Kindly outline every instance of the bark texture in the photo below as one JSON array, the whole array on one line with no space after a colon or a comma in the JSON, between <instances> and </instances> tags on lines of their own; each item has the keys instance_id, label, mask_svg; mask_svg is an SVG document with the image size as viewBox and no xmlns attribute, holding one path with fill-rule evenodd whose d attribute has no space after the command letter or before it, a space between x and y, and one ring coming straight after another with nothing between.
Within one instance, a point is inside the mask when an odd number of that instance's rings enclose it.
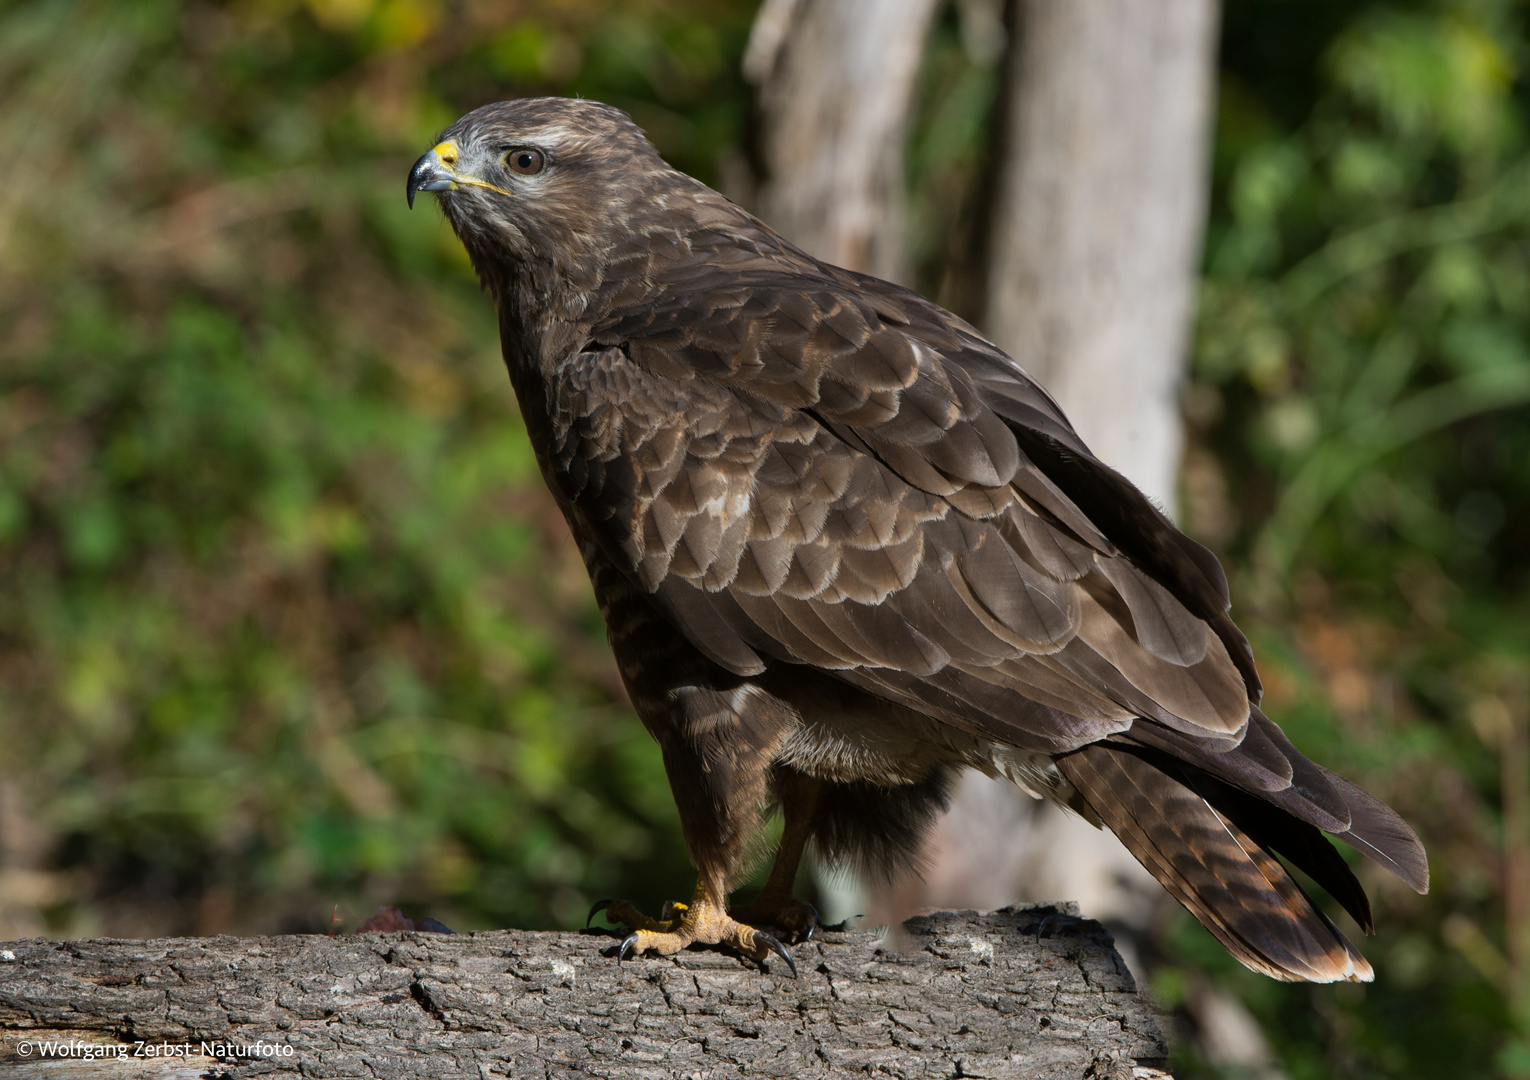
<instances>
[{"instance_id":1,"label":"bark texture","mask_svg":"<svg viewBox=\"0 0 1530 1080\"><path fill-rule=\"evenodd\" d=\"M801 977L793 980L778 961L764 974L729 954L706 950L618 964L612 938L589 934L504 931L457 936L419 933L308 937L13 942L0 946L0 1076L19 1078L300 1075L311 1077L525 1077L830 1076L862 1071L903 1077L1158 1078L1166 1052L1154 1015L1138 994L1106 931L1068 911L1051 907L919 916L902 928L896 953L865 932L831 936L794 948ZM39 1044L72 1040L99 1046L201 1044L291 1048L256 1058L135 1057L98 1063L44 1058Z\"/></svg>"},{"instance_id":2,"label":"bark texture","mask_svg":"<svg viewBox=\"0 0 1530 1080\"><path fill-rule=\"evenodd\" d=\"M1182 438L1176 394L1182 378L1195 277L1203 236L1218 7L1215 0L1019 0L1000 147L1003 157L994 211L986 327L996 342L1050 389L1096 454L1171 509Z\"/></svg>"},{"instance_id":3,"label":"bark texture","mask_svg":"<svg viewBox=\"0 0 1530 1080\"><path fill-rule=\"evenodd\" d=\"M936 0L766 0L758 14L745 60L745 74L758 85L761 126L759 153L764 175L759 194L759 213L779 232L822 260L906 284L909 269L902 213L904 154L909 106Z\"/></svg>"}]
</instances>

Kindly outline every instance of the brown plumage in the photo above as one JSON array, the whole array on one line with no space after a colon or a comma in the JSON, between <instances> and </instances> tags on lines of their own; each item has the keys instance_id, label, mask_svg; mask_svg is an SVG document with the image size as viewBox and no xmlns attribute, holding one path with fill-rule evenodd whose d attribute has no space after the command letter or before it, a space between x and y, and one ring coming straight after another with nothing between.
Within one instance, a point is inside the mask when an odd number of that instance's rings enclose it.
<instances>
[{"instance_id":1,"label":"brown plumage","mask_svg":"<svg viewBox=\"0 0 1530 1080\"><path fill-rule=\"evenodd\" d=\"M1304 758L1257 708L1261 690L1248 643L1229 617L1227 582L1214 556L1182 534L1127 481L1093 457L1049 395L975 329L909 290L818 262L709 188L667 166L623 113L593 102L535 99L489 105L460 119L410 173L409 191L434 190L498 309L505 357L541 468L582 549L633 704L660 744L699 881L693 902L655 921L618 902L610 913L637 931L622 950L670 952L692 941L729 942L756 956L779 946L747 921L807 931L812 915L789 895L799 856L809 842L826 858L892 874L916 861L920 839L961 767L1003 775L1108 827L1242 963L1280 979L1370 979L1370 967L1274 856L1310 874L1369 931L1366 895L1321 831L1341 837L1423 891L1428 867L1414 832L1382 802ZM746 909L725 909L728 887L745 872L764 806L775 798L786 813L785 836L767 889Z\"/></svg>"}]
</instances>

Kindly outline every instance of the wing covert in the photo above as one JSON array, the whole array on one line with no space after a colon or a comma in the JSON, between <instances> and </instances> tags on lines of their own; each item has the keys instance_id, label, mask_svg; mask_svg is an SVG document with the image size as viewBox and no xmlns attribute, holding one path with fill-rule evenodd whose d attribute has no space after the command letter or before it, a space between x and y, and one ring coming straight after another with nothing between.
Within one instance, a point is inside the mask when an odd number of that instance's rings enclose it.
<instances>
[{"instance_id":1,"label":"wing covert","mask_svg":"<svg viewBox=\"0 0 1530 1080\"><path fill-rule=\"evenodd\" d=\"M663 300L595 329L592 344L563 364L553 385L553 478L631 574L703 652L743 675L772 660L810 664L959 725L1026 748L1068 749L1150 718L1187 735L1241 738L1249 717L1248 689L1217 628L1190 611L1172 582L1155 580L1028 455L1014 425L988 404L997 369L986 356L959 363L943 353L970 348L966 330L944 324L921 330L917 304L893 294L882 310L832 279L804 289L800 277L730 276L728 288L665 292ZM1053 403L1037 388L1029 403L1052 438L1077 442Z\"/></svg>"}]
</instances>

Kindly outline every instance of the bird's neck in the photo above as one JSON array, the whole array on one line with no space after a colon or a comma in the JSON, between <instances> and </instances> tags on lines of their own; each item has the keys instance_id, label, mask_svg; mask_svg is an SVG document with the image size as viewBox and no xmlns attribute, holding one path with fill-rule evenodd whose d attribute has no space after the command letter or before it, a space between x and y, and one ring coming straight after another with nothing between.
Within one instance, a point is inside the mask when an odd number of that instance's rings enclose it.
<instances>
[{"instance_id":1,"label":"bird's neck","mask_svg":"<svg viewBox=\"0 0 1530 1080\"><path fill-rule=\"evenodd\" d=\"M498 310L506 361L519 393L522 383L546 380L559 362L588 345L592 335L631 314L663 305L670 290L693 288L697 266L724 266L736 272L775 268L807 258L725 198L691 180L688 187L641 208L626 208L620 241L604 247L576 246L567 241L540 246L533 256L502 251L473 252L474 263ZM588 234L579 238L593 244Z\"/></svg>"}]
</instances>

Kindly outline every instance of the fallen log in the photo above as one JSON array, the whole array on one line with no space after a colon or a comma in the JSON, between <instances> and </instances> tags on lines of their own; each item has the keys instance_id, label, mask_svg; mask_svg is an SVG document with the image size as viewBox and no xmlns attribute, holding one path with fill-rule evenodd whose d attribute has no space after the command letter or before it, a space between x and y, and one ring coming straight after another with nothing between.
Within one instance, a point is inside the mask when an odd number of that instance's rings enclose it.
<instances>
[{"instance_id":1,"label":"fallen log","mask_svg":"<svg viewBox=\"0 0 1530 1080\"><path fill-rule=\"evenodd\" d=\"M274 1076L403 1078L575 1077L632 1078L789 1076L796 1080L861 1073L908 1077L1023 1077L1027 1080L1150 1080L1164 1077L1166 1050L1157 1022L1103 927L1065 908L1033 906L986 913L944 912L913 918L886 942L867 932L827 933L791 949L799 975L775 958L761 967L725 952L694 950L666 958L614 959L617 939L605 934L512 931L146 940L29 940L0 944L0 1077L56 1080Z\"/></svg>"}]
</instances>

